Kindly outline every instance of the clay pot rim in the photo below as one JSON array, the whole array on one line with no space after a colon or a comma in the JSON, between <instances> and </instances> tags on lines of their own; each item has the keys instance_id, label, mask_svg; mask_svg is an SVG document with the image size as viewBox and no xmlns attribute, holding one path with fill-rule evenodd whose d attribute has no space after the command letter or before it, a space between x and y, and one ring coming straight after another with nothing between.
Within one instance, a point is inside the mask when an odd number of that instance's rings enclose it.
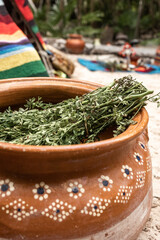
<instances>
[{"instance_id":1,"label":"clay pot rim","mask_svg":"<svg viewBox=\"0 0 160 240\"><path fill-rule=\"evenodd\" d=\"M145 108L143 107L139 113L135 116L134 120L138 123L134 125L130 125L126 131L119 135L113 138L108 139L95 142L91 143L79 144L72 145L50 146L41 146L16 144L3 142L0 142L0 150L7 150L17 152L58 152L76 152L80 150L83 151L87 151L95 149L113 147L111 146L117 147L122 145L123 144L132 140L141 134L147 126L148 122L148 114ZM32 81L30 82L39 81L54 81L68 83L66 82L72 83L76 83L88 86L95 87L100 87L104 85L102 85L97 83L80 80L71 79L67 80L62 78L40 77L36 77L34 78L19 78L2 80L1 79L0 84L6 83Z\"/></svg>"},{"instance_id":2,"label":"clay pot rim","mask_svg":"<svg viewBox=\"0 0 160 240\"><path fill-rule=\"evenodd\" d=\"M68 38L78 39L76 38L81 39L82 39L83 36L80 34L75 33L67 35L70 37Z\"/></svg>"}]
</instances>

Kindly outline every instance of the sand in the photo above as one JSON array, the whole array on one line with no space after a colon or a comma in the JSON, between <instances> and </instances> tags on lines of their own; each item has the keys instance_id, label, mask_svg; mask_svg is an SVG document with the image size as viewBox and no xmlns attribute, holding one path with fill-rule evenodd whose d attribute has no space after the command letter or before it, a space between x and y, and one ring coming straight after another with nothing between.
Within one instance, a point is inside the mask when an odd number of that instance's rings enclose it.
<instances>
[{"instance_id":1,"label":"sand","mask_svg":"<svg viewBox=\"0 0 160 240\"><path fill-rule=\"evenodd\" d=\"M139 236L137 240L160 240L160 108L156 108L156 104L150 103L147 106L147 110L149 114L149 143L152 160L153 174L153 201L151 213L149 218L143 230ZM99 59L103 59L105 58L104 54L103 56L92 55L88 56L84 55L71 55L70 53L69 58L74 62L76 67L74 72L71 78L90 81L102 84L107 85L114 80L129 74L124 72L119 72L111 73L98 71L94 72L89 71L88 69L80 65L77 61L77 57L94 60ZM128 73L139 81L143 83L146 87L155 91L155 93L160 92L160 74L148 74L132 73Z\"/></svg>"}]
</instances>

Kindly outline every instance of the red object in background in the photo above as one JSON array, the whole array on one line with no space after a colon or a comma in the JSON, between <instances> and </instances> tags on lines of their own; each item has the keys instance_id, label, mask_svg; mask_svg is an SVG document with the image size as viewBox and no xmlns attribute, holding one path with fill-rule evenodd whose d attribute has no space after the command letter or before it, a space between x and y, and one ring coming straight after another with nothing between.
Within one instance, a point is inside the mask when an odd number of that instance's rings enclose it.
<instances>
[{"instance_id":1,"label":"red object in background","mask_svg":"<svg viewBox=\"0 0 160 240\"><path fill-rule=\"evenodd\" d=\"M126 57L127 55L134 56L136 55L136 53L134 49L135 48L131 48L133 47L128 43L125 43L122 50L119 52L119 55L123 56L121 57Z\"/></svg>"},{"instance_id":2,"label":"red object in background","mask_svg":"<svg viewBox=\"0 0 160 240\"><path fill-rule=\"evenodd\" d=\"M160 66L160 46L158 46L156 53L155 61L155 65L156 65Z\"/></svg>"},{"instance_id":3,"label":"red object in background","mask_svg":"<svg viewBox=\"0 0 160 240\"><path fill-rule=\"evenodd\" d=\"M155 70L151 67L140 66L134 69L134 71L138 72L143 72L141 73L145 72L143 73L147 72L145 73L150 72L153 70Z\"/></svg>"},{"instance_id":4,"label":"red object in background","mask_svg":"<svg viewBox=\"0 0 160 240\"><path fill-rule=\"evenodd\" d=\"M126 69L129 70L130 70L129 64L131 63L131 59L136 55L136 52L135 51L129 43L125 43L123 47L123 48L119 53L120 56L123 57L127 58L127 64ZM136 65L136 63L133 64Z\"/></svg>"}]
</instances>

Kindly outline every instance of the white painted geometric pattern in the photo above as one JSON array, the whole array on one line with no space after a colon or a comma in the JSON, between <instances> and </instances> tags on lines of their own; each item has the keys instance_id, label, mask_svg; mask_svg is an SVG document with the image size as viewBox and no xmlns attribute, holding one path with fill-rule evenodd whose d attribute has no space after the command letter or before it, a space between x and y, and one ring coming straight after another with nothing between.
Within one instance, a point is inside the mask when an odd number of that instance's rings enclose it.
<instances>
[{"instance_id":1,"label":"white painted geometric pattern","mask_svg":"<svg viewBox=\"0 0 160 240\"><path fill-rule=\"evenodd\" d=\"M139 141L138 143L143 150L146 151L147 151L147 149L145 145L144 143L143 145L143 143Z\"/></svg>"},{"instance_id":2,"label":"white painted geometric pattern","mask_svg":"<svg viewBox=\"0 0 160 240\"><path fill-rule=\"evenodd\" d=\"M69 183L69 185L67 189L68 192L70 197L74 197L72 198L76 199L79 197L83 197L82 196L85 191L85 190L82 185L83 184L81 184L76 181L75 182L71 183L73 182Z\"/></svg>"},{"instance_id":3,"label":"white painted geometric pattern","mask_svg":"<svg viewBox=\"0 0 160 240\"><path fill-rule=\"evenodd\" d=\"M76 209L76 207L71 205L66 202L61 201L58 199L56 199L56 201L52 203L49 207L44 209L45 210L41 212L41 214L49 218L55 220L53 221L57 221L62 222L65 218L66 220L66 217L73 213Z\"/></svg>"},{"instance_id":4,"label":"white painted geometric pattern","mask_svg":"<svg viewBox=\"0 0 160 240\"><path fill-rule=\"evenodd\" d=\"M40 184L35 184L35 188L33 189L32 190L32 191L34 195L34 199L38 199L38 200L42 201L48 198L48 196L51 192L51 190L48 185L43 182L38 183Z\"/></svg>"},{"instance_id":5,"label":"white painted geometric pattern","mask_svg":"<svg viewBox=\"0 0 160 240\"><path fill-rule=\"evenodd\" d=\"M103 189L103 191L109 191L110 192L113 185L113 180L111 179L107 176L101 175L102 176L98 179L99 185L99 187Z\"/></svg>"},{"instance_id":6,"label":"white painted geometric pattern","mask_svg":"<svg viewBox=\"0 0 160 240\"><path fill-rule=\"evenodd\" d=\"M6 179L4 180L0 180L0 196L4 197L9 196L10 196L13 191L15 190L14 183L9 180L10 179Z\"/></svg>"},{"instance_id":7,"label":"white painted geometric pattern","mask_svg":"<svg viewBox=\"0 0 160 240\"><path fill-rule=\"evenodd\" d=\"M144 161L141 155L140 154L135 152L134 155L135 160L139 165L143 165Z\"/></svg>"},{"instance_id":8,"label":"white painted geometric pattern","mask_svg":"<svg viewBox=\"0 0 160 240\"><path fill-rule=\"evenodd\" d=\"M152 169L152 165L151 160L149 155L146 159L147 167L147 172L150 172Z\"/></svg>"},{"instance_id":9,"label":"white painted geometric pattern","mask_svg":"<svg viewBox=\"0 0 160 240\"><path fill-rule=\"evenodd\" d=\"M127 165L122 165L121 172L122 172L124 177L128 179L133 179L133 173L132 168Z\"/></svg>"},{"instance_id":10,"label":"white painted geometric pattern","mask_svg":"<svg viewBox=\"0 0 160 240\"><path fill-rule=\"evenodd\" d=\"M123 203L123 204L127 203L131 196L133 188L133 186L120 186L120 187L117 194L116 199L115 198L114 203Z\"/></svg>"},{"instance_id":11,"label":"white painted geometric pattern","mask_svg":"<svg viewBox=\"0 0 160 240\"><path fill-rule=\"evenodd\" d=\"M95 217L99 217L101 215L111 202L111 201L107 199L103 199L98 197L92 197L87 204L81 211L82 214L90 215Z\"/></svg>"},{"instance_id":12,"label":"white painted geometric pattern","mask_svg":"<svg viewBox=\"0 0 160 240\"><path fill-rule=\"evenodd\" d=\"M139 171L138 173L137 171L136 178L136 184L135 188L139 188L143 187L145 183L146 171Z\"/></svg>"},{"instance_id":13,"label":"white painted geometric pattern","mask_svg":"<svg viewBox=\"0 0 160 240\"><path fill-rule=\"evenodd\" d=\"M5 213L19 221L20 221L25 218L28 217L33 214L37 212L37 209L33 209L35 208L33 206L29 206L26 202L21 199L17 199L19 200L16 200L2 207L2 210L6 212Z\"/></svg>"}]
</instances>

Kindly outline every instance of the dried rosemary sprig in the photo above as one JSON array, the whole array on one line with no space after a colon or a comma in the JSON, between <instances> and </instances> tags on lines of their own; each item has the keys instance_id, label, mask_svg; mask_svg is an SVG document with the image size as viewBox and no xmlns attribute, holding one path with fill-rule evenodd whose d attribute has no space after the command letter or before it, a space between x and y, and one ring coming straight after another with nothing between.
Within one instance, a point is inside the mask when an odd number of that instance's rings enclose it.
<instances>
[{"instance_id":1,"label":"dried rosemary sprig","mask_svg":"<svg viewBox=\"0 0 160 240\"><path fill-rule=\"evenodd\" d=\"M0 112L0 141L12 142L12 143L32 145L61 145L78 144L84 142L94 142L100 132L111 125L116 126L116 130L114 132L114 136L118 135L124 131L125 131L128 126L135 123L132 119L142 107L146 105L147 100L156 101L159 105L160 93L152 97L148 96L154 92L148 90L140 83L132 79L131 75L115 81L111 85L99 88L89 93L82 96L66 100L57 104L48 104L42 102L41 98L36 99L34 98L28 100L26 105L17 111L12 111L10 107L4 112Z\"/></svg>"}]
</instances>

